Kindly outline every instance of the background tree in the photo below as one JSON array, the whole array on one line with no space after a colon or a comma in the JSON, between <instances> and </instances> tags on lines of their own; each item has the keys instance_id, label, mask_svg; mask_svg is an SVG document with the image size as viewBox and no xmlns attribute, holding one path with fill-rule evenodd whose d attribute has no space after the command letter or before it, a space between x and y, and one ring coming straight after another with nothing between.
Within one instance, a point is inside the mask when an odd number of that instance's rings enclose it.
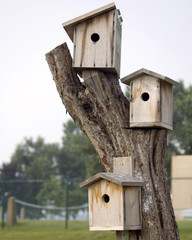
<instances>
[{"instance_id":1,"label":"background tree","mask_svg":"<svg viewBox=\"0 0 192 240\"><path fill-rule=\"evenodd\" d=\"M45 144L44 139L39 137L35 142L32 138L27 139L25 137L24 142L18 145L11 159L11 163L4 164L2 170L2 178L5 180L12 180L11 183L6 183L7 197L11 195L21 200L33 203L38 203L36 196L42 187L42 182L35 183L27 182L27 180L31 180L50 179L51 177L56 175L56 169L54 164L59 154L59 148L58 144ZM18 182L17 184L17 180L21 180Z\"/></svg>"},{"instance_id":2,"label":"background tree","mask_svg":"<svg viewBox=\"0 0 192 240\"><path fill-rule=\"evenodd\" d=\"M166 155L166 165L168 169L169 175L171 178L171 157L174 155L191 155L192 153L192 86L190 85L187 87L184 86L184 82L180 79L180 87L176 88L174 88L173 94L174 98L173 113L173 131L169 132L169 144L167 148Z\"/></svg>"},{"instance_id":3,"label":"background tree","mask_svg":"<svg viewBox=\"0 0 192 240\"><path fill-rule=\"evenodd\" d=\"M17 164L15 163L5 163L7 164L3 164L1 171L0 180L4 180L7 181L4 187L5 187L4 191L5 191L4 195L6 199L11 196L16 196L20 199L23 195L23 193L26 189L24 185L20 184L13 184L13 182L21 181L25 180L25 176L18 171L17 168ZM0 186L1 195L0 193L1 199L3 196L2 183ZM9 180L12 180L12 182L9 182Z\"/></svg>"},{"instance_id":4,"label":"background tree","mask_svg":"<svg viewBox=\"0 0 192 240\"><path fill-rule=\"evenodd\" d=\"M65 178L69 178L70 179L75 178L84 179L98 172L103 170L102 166L98 160L99 160L98 156L94 148L88 139L85 135L75 123L71 120L68 121L68 122L64 124L64 135L62 139L62 144L63 142L61 153L61 155L58 162L61 175Z\"/></svg>"},{"instance_id":5,"label":"background tree","mask_svg":"<svg viewBox=\"0 0 192 240\"><path fill-rule=\"evenodd\" d=\"M181 85L179 88L175 88L174 91L174 101L173 116L174 114L173 122L174 130L170 135L170 142L172 146L176 146L177 148L178 153L183 154L192 154L192 86L186 87L184 86L184 82L180 81Z\"/></svg>"},{"instance_id":6,"label":"background tree","mask_svg":"<svg viewBox=\"0 0 192 240\"><path fill-rule=\"evenodd\" d=\"M37 203L41 205L46 205L55 204L55 206L65 206L65 180L67 180L69 185L69 206L76 206L87 202L87 190L80 191L78 183L88 177L102 170L102 165L99 163L97 153L87 138L72 120L70 120L63 125L63 136L61 145L54 143L45 143L44 139L40 137L35 140L26 137L22 143L18 144L12 157L11 162L3 165L0 178L6 180L11 180L11 183L6 183L7 197L14 196L18 199L32 203ZM41 180L37 182L25 182L29 180ZM19 180L21 182L15 182Z\"/></svg>"}]
</instances>

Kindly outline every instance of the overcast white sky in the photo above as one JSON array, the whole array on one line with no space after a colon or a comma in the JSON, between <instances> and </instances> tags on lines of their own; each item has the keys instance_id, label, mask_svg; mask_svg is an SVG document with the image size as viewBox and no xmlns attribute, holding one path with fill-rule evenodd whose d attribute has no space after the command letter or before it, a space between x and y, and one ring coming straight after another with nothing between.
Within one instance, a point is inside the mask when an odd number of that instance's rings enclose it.
<instances>
[{"instance_id":1,"label":"overcast white sky","mask_svg":"<svg viewBox=\"0 0 192 240\"><path fill-rule=\"evenodd\" d=\"M0 39L0 147L0 165L4 162L9 162L17 144L22 142L25 137L33 137L35 140L38 136L42 136L46 142L60 142L62 135L62 124L68 120L68 116L58 94L45 58L46 53L62 43L66 41L72 53L74 46L62 27L62 23L90 11L112 2L108 0L96 0L96 1L84 0L0 0L0 28L1 32ZM115 0L116 6L120 9L123 19L122 39L121 78L143 67L169 77L175 80L183 79L187 87L192 81L192 0Z\"/></svg>"}]
</instances>

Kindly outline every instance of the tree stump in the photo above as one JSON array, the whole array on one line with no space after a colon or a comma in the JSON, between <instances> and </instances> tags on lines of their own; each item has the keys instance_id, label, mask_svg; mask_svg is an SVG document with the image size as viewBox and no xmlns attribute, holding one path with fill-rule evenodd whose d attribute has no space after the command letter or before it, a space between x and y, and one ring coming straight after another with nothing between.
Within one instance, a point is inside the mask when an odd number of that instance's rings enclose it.
<instances>
[{"instance_id":1,"label":"tree stump","mask_svg":"<svg viewBox=\"0 0 192 240\"><path fill-rule=\"evenodd\" d=\"M75 122L87 136L95 148L104 167L107 172L113 172L113 158L130 156L133 160L134 170L135 177L143 179L146 183L142 190L142 231L130 231L129 238L133 240L174 240L179 239L179 235L177 225L175 219L170 196L170 192L167 175L165 167L165 151L167 143L167 130L161 129L129 129L129 102L121 90L117 76L111 73L93 70L87 70L83 71L82 76L85 82L81 82L72 66L72 59L66 43L64 43L45 55L58 91L64 105Z\"/></svg>"}]
</instances>

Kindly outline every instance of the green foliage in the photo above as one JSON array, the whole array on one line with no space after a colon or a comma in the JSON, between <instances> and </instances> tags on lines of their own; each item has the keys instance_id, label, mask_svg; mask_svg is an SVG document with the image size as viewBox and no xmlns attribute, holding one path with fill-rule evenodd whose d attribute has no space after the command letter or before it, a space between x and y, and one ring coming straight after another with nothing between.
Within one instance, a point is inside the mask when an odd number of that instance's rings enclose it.
<instances>
[{"instance_id":1,"label":"green foliage","mask_svg":"<svg viewBox=\"0 0 192 240\"><path fill-rule=\"evenodd\" d=\"M170 176L171 175L170 171L171 167L171 159L172 155L186 154L192 154L192 86L186 87L184 86L184 82L180 80L180 85L179 87L175 87L173 93L174 102L173 109L173 131L169 131L169 145L166 152L166 165L168 169L169 175Z\"/></svg>"},{"instance_id":2,"label":"green foliage","mask_svg":"<svg viewBox=\"0 0 192 240\"><path fill-rule=\"evenodd\" d=\"M129 101L130 99L130 87L128 85L126 88L125 95L128 99Z\"/></svg>"},{"instance_id":3,"label":"green foliage","mask_svg":"<svg viewBox=\"0 0 192 240\"><path fill-rule=\"evenodd\" d=\"M57 159L59 151L59 147L58 144L45 144L44 139L40 137L35 141L34 142L32 138L27 139L27 138L24 139L24 143L18 145L11 159L11 163L13 163L17 164L17 175L21 175L28 179L50 179L51 175L55 175L55 170L53 166L55 160Z\"/></svg>"},{"instance_id":4,"label":"green foliage","mask_svg":"<svg viewBox=\"0 0 192 240\"><path fill-rule=\"evenodd\" d=\"M91 176L98 172L103 171L103 168L99 161L99 159L96 152L94 148L88 139L82 132L78 126L71 120L70 120L65 124L64 125L64 129L63 146L62 151L63 155L67 155L71 158L70 159L67 165L65 162L64 157L60 159L59 163L61 171L66 173L71 171L72 176L69 173L67 177L76 177L83 179Z\"/></svg>"},{"instance_id":5,"label":"green foliage","mask_svg":"<svg viewBox=\"0 0 192 240\"><path fill-rule=\"evenodd\" d=\"M62 182L58 180L56 181L55 182L53 178L53 181L45 181L42 186L42 187L38 193L36 197L38 201L42 205L47 206L45 205L60 206L64 206L65 192L65 190L62 185Z\"/></svg>"},{"instance_id":6,"label":"green foliage","mask_svg":"<svg viewBox=\"0 0 192 240\"><path fill-rule=\"evenodd\" d=\"M17 184L11 183L6 183L6 194L8 198L11 195L23 201L43 205L65 206L66 190L66 179L68 183L69 193L69 206L73 206L80 205L87 202L87 189L80 189L78 183L88 177L98 172L103 170L96 153L93 147L86 136L82 132L72 120L69 120L64 126L62 142L61 146L55 143L51 144L46 144L43 138L39 137L35 140L31 138L25 138L24 141L17 146L10 163L4 164L1 172L0 179L9 180L23 180L25 182ZM45 181L43 182L26 183L25 181L31 179L40 179Z\"/></svg>"},{"instance_id":7,"label":"green foliage","mask_svg":"<svg viewBox=\"0 0 192 240\"><path fill-rule=\"evenodd\" d=\"M174 142L177 147L179 153L188 154L192 154L192 85L187 88L184 87L184 85L183 81L180 81L181 85L180 87L176 88L174 88L174 95L173 122L174 130L171 134L171 141L173 144Z\"/></svg>"}]
</instances>

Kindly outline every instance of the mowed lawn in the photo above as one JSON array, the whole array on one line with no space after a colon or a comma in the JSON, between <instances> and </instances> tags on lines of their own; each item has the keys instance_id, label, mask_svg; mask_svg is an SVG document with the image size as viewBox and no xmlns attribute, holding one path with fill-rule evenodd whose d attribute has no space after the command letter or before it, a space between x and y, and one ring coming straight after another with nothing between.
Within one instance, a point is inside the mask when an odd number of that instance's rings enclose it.
<instances>
[{"instance_id":1,"label":"mowed lawn","mask_svg":"<svg viewBox=\"0 0 192 240\"><path fill-rule=\"evenodd\" d=\"M0 228L0 240L58 240L101 240L99 239L106 240L115 240L115 232L109 231L104 232L102 231L90 232L88 229L88 221L70 221L69 224L68 229L65 229L65 223L62 221L36 221L30 220L32 221L20 221L15 225L11 227L6 227L2 230ZM180 231L180 236L181 240L192 240L192 221L179 221L178 224Z\"/></svg>"}]
</instances>

